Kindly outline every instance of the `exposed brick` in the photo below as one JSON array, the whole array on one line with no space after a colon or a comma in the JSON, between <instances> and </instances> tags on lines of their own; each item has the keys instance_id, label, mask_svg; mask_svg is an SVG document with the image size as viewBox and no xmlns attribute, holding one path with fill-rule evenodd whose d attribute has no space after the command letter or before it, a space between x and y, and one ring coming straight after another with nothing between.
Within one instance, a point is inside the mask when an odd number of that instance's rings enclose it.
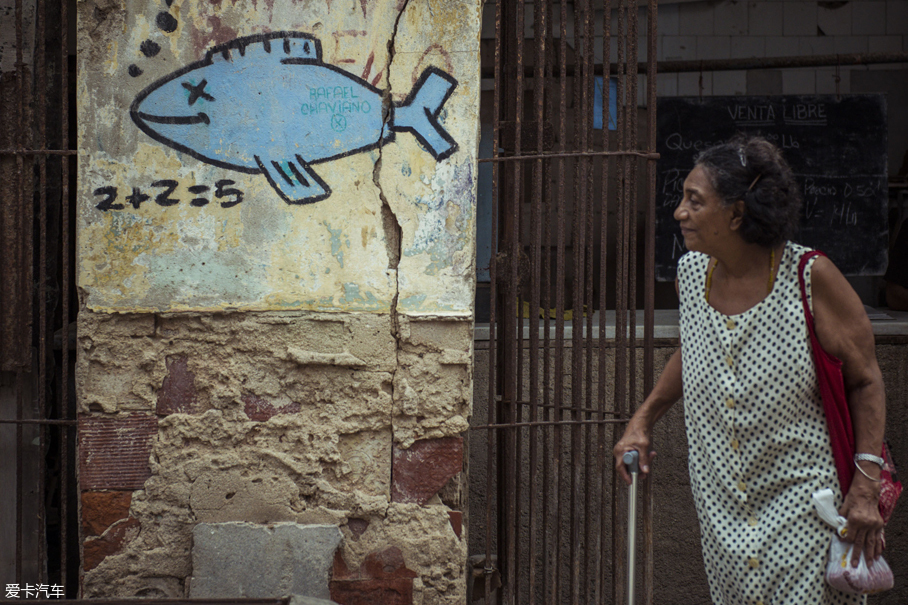
<instances>
[{"instance_id":1,"label":"exposed brick","mask_svg":"<svg viewBox=\"0 0 908 605\"><path fill-rule=\"evenodd\" d=\"M356 518L349 518L347 524L347 525L354 539L358 540L367 529L370 521Z\"/></svg>"},{"instance_id":2,"label":"exposed brick","mask_svg":"<svg viewBox=\"0 0 908 605\"><path fill-rule=\"evenodd\" d=\"M98 536L117 521L128 518L132 492L127 491L86 491L81 494L81 509L83 536Z\"/></svg>"},{"instance_id":3,"label":"exposed brick","mask_svg":"<svg viewBox=\"0 0 908 605\"><path fill-rule=\"evenodd\" d=\"M462 535L463 513L460 511L448 511L450 522L453 530L455 534L460 539Z\"/></svg>"},{"instance_id":4,"label":"exposed brick","mask_svg":"<svg viewBox=\"0 0 908 605\"><path fill-rule=\"evenodd\" d=\"M78 430L80 465L80 482L82 490L140 490L150 475L149 457L153 441L158 429L157 416L142 414L131 414L113 417L81 415L78 421Z\"/></svg>"},{"instance_id":5,"label":"exposed brick","mask_svg":"<svg viewBox=\"0 0 908 605\"><path fill-rule=\"evenodd\" d=\"M366 557L357 572L350 572L339 551L335 555L333 578L330 584L330 595L332 600L342 605L409 605L413 603L413 579L417 574L411 570L407 569L401 552L397 547L390 547L384 550L371 553Z\"/></svg>"},{"instance_id":6,"label":"exposed brick","mask_svg":"<svg viewBox=\"0 0 908 605\"><path fill-rule=\"evenodd\" d=\"M291 403L281 407L276 407L263 398L252 394L246 394L242 398L246 415L253 421L265 421L279 414L285 414L298 413L301 408L300 403Z\"/></svg>"},{"instance_id":7,"label":"exposed brick","mask_svg":"<svg viewBox=\"0 0 908 605\"><path fill-rule=\"evenodd\" d=\"M391 498L393 502L425 504L453 477L463 469L463 439L459 437L447 437L417 441L408 449L403 450L393 447Z\"/></svg>"},{"instance_id":8,"label":"exposed brick","mask_svg":"<svg viewBox=\"0 0 908 605\"><path fill-rule=\"evenodd\" d=\"M164 416L176 413L185 413L189 414L198 412L198 395L195 385L195 374L188 369L188 362L186 357L167 357L166 362L168 374L164 379L161 387L157 393L157 401L156 414Z\"/></svg>"},{"instance_id":9,"label":"exposed brick","mask_svg":"<svg viewBox=\"0 0 908 605\"><path fill-rule=\"evenodd\" d=\"M112 525L101 537L87 539L83 546L83 560L85 571L89 571L95 568L108 556L120 551L124 545L135 538L141 530L141 523L136 518L128 518Z\"/></svg>"}]
</instances>

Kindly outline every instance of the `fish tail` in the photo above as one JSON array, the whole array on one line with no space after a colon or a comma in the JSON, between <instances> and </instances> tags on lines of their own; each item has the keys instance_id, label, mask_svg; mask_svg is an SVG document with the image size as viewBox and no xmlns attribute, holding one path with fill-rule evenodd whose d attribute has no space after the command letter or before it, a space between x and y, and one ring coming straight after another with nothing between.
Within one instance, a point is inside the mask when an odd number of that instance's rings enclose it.
<instances>
[{"instance_id":1,"label":"fish tail","mask_svg":"<svg viewBox=\"0 0 908 605\"><path fill-rule=\"evenodd\" d=\"M411 132L436 160L442 161L457 151L458 145L440 123L438 117L445 103L459 83L455 78L435 67L428 67L422 74L407 97L402 103L394 105L390 122L392 131L401 132Z\"/></svg>"}]
</instances>

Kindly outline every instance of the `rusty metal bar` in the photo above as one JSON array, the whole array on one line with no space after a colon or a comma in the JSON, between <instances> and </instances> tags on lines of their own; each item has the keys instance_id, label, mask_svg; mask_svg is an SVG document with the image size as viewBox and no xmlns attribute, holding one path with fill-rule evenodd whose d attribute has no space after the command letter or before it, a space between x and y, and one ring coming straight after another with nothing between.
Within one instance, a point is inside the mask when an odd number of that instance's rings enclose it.
<instances>
[{"instance_id":1,"label":"rusty metal bar","mask_svg":"<svg viewBox=\"0 0 908 605\"><path fill-rule=\"evenodd\" d=\"M0 149L0 155L15 155L42 156L46 155L55 156L74 156L78 155L78 150L60 149L26 149Z\"/></svg>"},{"instance_id":2,"label":"rusty metal bar","mask_svg":"<svg viewBox=\"0 0 908 605\"><path fill-rule=\"evenodd\" d=\"M37 398L38 416L43 419L48 416L47 346L48 324L48 244L47 155L38 155L39 177L39 238L38 242L39 264L38 296L37 307L39 320L38 331L38 373ZM36 46L35 69L37 73L34 104L37 109L38 146L42 149L47 149L47 96L46 25L47 17L45 0L36 0ZM47 450L45 425L39 425L38 441L39 453L42 462L39 466L38 491L39 502L45 503L46 466L43 462ZM46 524L48 520L43 505L37 515L42 519L39 552L40 560L47 561ZM39 576L44 581L47 568L46 564L40 566Z\"/></svg>"},{"instance_id":3,"label":"rusty metal bar","mask_svg":"<svg viewBox=\"0 0 908 605\"><path fill-rule=\"evenodd\" d=\"M24 147L24 133L21 126L24 122L25 72L23 58L24 35L22 30L23 24L23 11L22 0L16 0L15 8L16 30L16 68L17 72L16 85L17 109L16 115L17 123L21 127L17 129L17 147ZM17 449L16 500L16 577L21 579L23 568L23 508L24 438L23 427L20 423L16 428ZM27 242L22 248L23 254L19 257L22 264L17 295L24 298L29 291L26 276L30 276L30 256L23 253L28 246ZM25 206L24 162L22 156L16 156L17 166L17 206ZM24 416L24 402L25 376L21 367L17 373L17 419L22 420ZM31 225L30 212L24 218L25 232L30 234ZM24 264L27 257L29 264Z\"/></svg>"},{"instance_id":4,"label":"rusty metal bar","mask_svg":"<svg viewBox=\"0 0 908 605\"><path fill-rule=\"evenodd\" d=\"M596 425L621 424L628 422L626 419L600 419L584 420L545 421L507 423L499 424L477 425L471 426L471 429L508 429L516 427L551 426L563 426ZM580 549L572 547L574 551Z\"/></svg>"},{"instance_id":5,"label":"rusty metal bar","mask_svg":"<svg viewBox=\"0 0 908 605\"><path fill-rule=\"evenodd\" d=\"M567 158L571 157L586 158L602 156L634 156L646 159L657 160L661 158L661 154L654 152L644 152L636 150L620 150L618 151L582 151L563 153L556 153L514 156L502 156L490 158L480 158L478 162L498 162L522 160L533 160L555 158Z\"/></svg>"},{"instance_id":6,"label":"rusty metal bar","mask_svg":"<svg viewBox=\"0 0 908 605\"><path fill-rule=\"evenodd\" d=\"M76 424L76 420L66 420L69 415L69 345L68 341L69 323L70 266L69 159L67 154L61 160L61 212L62 224L61 295L61 324L66 336L61 351L60 410L62 422ZM66 587L68 566L69 482L69 432L61 429L60 434L61 479L60 484L60 584ZM61 82L60 89L61 111L61 147L69 152L69 72L68 35L69 23L68 2L61 2L61 50L60 71Z\"/></svg>"},{"instance_id":7,"label":"rusty metal bar","mask_svg":"<svg viewBox=\"0 0 908 605\"><path fill-rule=\"evenodd\" d=\"M673 73L731 71L766 69L783 69L813 67L825 67L908 63L908 52L869 52L865 53L833 54L806 56L765 57L700 60L672 61L660 61L656 63L656 73ZM638 63L637 70L639 74L648 74L648 62ZM603 64L596 64L594 68L594 75L602 75L605 71ZM609 69L617 73L619 64L611 63ZM492 77L488 70L482 70L481 78ZM574 71L568 68L568 77L574 77ZM532 78L532 70L526 76ZM561 75L556 71L555 76Z\"/></svg>"},{"instance_id":8,"label":"rusty metal bar","mask_svg":"<svg viewBox=\"0 0 908 605\"><path fill-rule=\"evenodd\" d=\"M497 487L496 479L497 431L491 431L487 436L486 515L484 577L484 594L487 601L492 602L493 581L492 549L493 505L498 509L498 504L501 500L501 494L493 491L493 486ZM498 288L497 256L499 197L499 164L492 164L493 175L492 184L492 246L490 262L490 333L496 335ZM501 46L502 42L501 29L502 3L497 3L496 8L494 76L496 84L493 91L493 144L492 148L493 156L497 156L499 152L500 134L500 121L499 106L501 93L499 84L501 75ZM497 396L498 360L497 339L493 337L489 343L489 376L487 413L489 425L497 424L497 405L495 401Z\"/></svg>"},{"instance_id":9,"label":"rusty metal bar","mask_svg":"<svg viewBox=\"0 0 908 605\"><path fill-rule=\"evenodd\" d=\"M77 425L77 420L57 419L0 419L0 424L32 425L40 425L45 426L56 425L73 426Z\"/></svg>"}]
</instances>

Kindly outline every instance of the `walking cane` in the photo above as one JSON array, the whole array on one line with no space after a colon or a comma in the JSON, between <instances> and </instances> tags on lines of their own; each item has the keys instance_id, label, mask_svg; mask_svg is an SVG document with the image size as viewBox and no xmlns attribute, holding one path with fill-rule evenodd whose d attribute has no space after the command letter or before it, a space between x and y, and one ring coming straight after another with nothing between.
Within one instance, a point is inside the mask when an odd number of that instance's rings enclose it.
<instances>
[{"instance_id":1,"label":"walking cane","mask_svg":"<svg viewBox=\"0 0 908 605\"><path fill-rule=\"evenodd\" d=\"M631 476L632 480L629 493L628 512L628 535L627 539L628 551L627 601L628 605L634 605L635 599L635 574L636 546L635 542L636 532L636 515L637 481L639 470L639 453L635 450L624 453L622 460Z\"/></svg>"}]
</instances>

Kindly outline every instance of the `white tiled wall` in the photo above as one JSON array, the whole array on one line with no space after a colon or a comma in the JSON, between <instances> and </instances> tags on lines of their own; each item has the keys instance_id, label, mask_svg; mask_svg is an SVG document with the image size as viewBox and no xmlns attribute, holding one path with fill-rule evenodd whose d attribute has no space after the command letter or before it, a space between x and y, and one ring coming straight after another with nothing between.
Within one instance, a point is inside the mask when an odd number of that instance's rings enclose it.
<instances>
[{"instance_id":1,"label":"white tiled wall","mask_svg":"<svg viewBox=\"0 0 908 605\"><path fill-rule=\"evenodd\" d=\"M697 60L908 51L908 0L852 0L845 2L820 2L813 0L712 0L679 2L660 0L658 59L663 60ZM770 94L768 87L777 88L778 77L748 77L746 72L718 72L703 75L702 88L700 74L659 74L658 89L660 95L698 95ZM782 94L833 94L837 92L834 67L780 70ZM890 65L877 67L847 66L839 69L838 93L850 93L850 72L854 69L865 70L897 67Z\"/></svg>"}]
</instances>

